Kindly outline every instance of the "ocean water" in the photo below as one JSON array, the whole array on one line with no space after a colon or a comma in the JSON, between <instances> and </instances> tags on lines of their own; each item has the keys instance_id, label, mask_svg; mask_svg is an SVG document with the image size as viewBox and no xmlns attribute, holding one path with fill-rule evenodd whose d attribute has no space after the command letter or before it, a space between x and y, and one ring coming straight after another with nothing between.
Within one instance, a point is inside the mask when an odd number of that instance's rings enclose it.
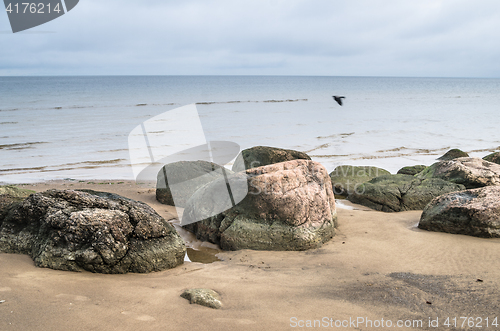
<instances>
[{"instance_id":1,"label":"ocean water","mask_svg":"<svg viewBox=\"0 0 500 331\"><path fill-rule=\"evenodd\" d=\"M343 164L380 166L394 173L403 166L419 164L430 165L450 148L459 148L474 156L481 157L500 150L499 120L500 106L500 79L446 78L334 77L244 76L135 76L89 77L0 77L0 183L25 183L56 179L134 179L129 158L128 136L133 129L148 119L185 105L196 104L206 138L210 141L223 140L237 143L242 149L262 145L293 149L308 153L313 159L320 162L330 171ZM332 95L346 96L342 107L334 102ZM172 131L172 139L164 144L182 144Z\"/></svg>"}]
</instances>

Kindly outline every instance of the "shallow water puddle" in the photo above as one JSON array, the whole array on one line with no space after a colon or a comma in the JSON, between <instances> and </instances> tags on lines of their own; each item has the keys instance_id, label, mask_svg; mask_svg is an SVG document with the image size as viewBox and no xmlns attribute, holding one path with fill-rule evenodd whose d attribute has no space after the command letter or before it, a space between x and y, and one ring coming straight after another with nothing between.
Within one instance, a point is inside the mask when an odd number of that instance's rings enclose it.
<instances>
[{"instance_id":1,"label":"shallow water puddle","mask_svg":"<svg viewBox=\"0 0 500 331\"><path fill-rule=\"evenodd\" d=\"M184 241L186 245L187 249L184 261L187 262L210 263L216 262L220 260L216 255L223 251L216 245L211 243L198 240L195 235L181 227L178 219L174 219L169 221L175 228Z\"/></svg>"},{"instance_id":2,"label":"shallow water puddle","mask_svg":"<svg viewBox=\"0 0 500 331\"><path fill-rule=\"evenodd\" d=\"M335 201L336 205L337 208L349 210L357 210L370 211L373 210L369 208L361 205L355 204L346 199L337 199L336 197Z\"/></svg>"},{"instance_id":3,"label":"shallow water puddle","mask_svg":"<svg viewBox=\"0 0 500 331\"><path fill-rule=\"evenodd\" d=\"M192 248L187 248L185 259L186 262L210 263L212 263L221 260L215 255L221 252L220 250L208 248L204 248L201 250L196 250Z\"/></svg>"}]
</instances>

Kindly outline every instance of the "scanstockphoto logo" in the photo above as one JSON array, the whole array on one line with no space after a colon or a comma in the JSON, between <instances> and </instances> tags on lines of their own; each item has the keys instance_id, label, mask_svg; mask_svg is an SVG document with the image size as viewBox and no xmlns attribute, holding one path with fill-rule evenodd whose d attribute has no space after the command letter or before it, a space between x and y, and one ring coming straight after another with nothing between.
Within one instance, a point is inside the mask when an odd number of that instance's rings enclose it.
<instances>
[{"instance_id":1,"label":"scanstockphoto logo","mask_svg":"<svg viewBox=\"0 0 500 331\"><path fill-rule=\"evenodd\" d=\"M43 24L62 16L74 8L78 4L79 0L42 0L29 2L25 0L16 1L8 0L4 0L5 7L13 33L23 31Z\"/></svg>"},{"instance_id":2,"label":"scanstockphoto logo","mask_svg":"<svg viewBox=\"0 0 500 331\"><path fill-rule=\"evenodd\" d=\"M139 125L131 131L128 137L129 152L132 169L136 182L151 181L157 181L157 188L168 188L170 192L182 225L193 223L221 213L233 207L244 199L248 192L248 187L246 177L230 175L230 172L223 167L237 157L240 151L240 146L234 142L226 141L207 141L196 106L192 104L165 112L147 120ZM194 196L189 197L191 203L197 207L196 216L182 217L182 209L178 208L186 198L186 191L190 191L200 180L213 183L211 194L204 196ZM190 167L197 161L213 162L221 167L197 169L186 178L186 173L190 171ZM181 165L180 167L167 165Z\"/></svg>"}]
</instances>

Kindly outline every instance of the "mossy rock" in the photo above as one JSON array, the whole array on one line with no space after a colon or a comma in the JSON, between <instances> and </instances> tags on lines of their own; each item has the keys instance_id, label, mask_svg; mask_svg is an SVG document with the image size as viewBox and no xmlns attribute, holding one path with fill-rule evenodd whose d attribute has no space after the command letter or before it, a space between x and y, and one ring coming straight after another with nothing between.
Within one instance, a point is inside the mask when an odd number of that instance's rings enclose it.
<instances>
[{"instance_id":1,"label":"mossy rock","mask_svg":"<svg viewBox=\"0 0 500 331\"><path fill-rule=\"evenodd\" d=\"M404 167L399 170L398 170L397 174L401 174L410 175L414 176L422 171L428 167L424 165L416 165L414 166L408 166Z\"/></svg>"},{"instance_id":2,"label":"mossy rock","mask_svg":"<svg viewBox=\"0 0 500 331\"><path fill-rule=\"evenodd\" d=\"M237 172L268 165L300 159L307 160L311 160L311 158L305 153L298 151L265 146L256 146L242 151L238 156L233 164L232 171Z\"/></svg>"},{"instance_id":3,"label":"mossy rock","mask_svg":"<svg viewBox=\"0 0 500 331\"><path fill-rule=\"evenodd\" d=\"M331 179L335 196L349 196L363 183L367 182L374 178L384 175L390 175L390 172L381 168L369 166L359 166L343 165L335 168L329 175Z\"/></svg>"},{"instance_id":4,"label":"mossy rock","mask_svg":"<svg viewBox=\"0 0 500 331\"><path fill-rule=\"evenodd\" d=\"M500 152L496 152L488 155L483 158L484 160L498 164L500 164Z\"/></svg>"},{"instance_id":5,"label":"mossy rock","mask_svg":"<svg viewBox=\"0 0 500 331\"><path fill-rule=\"evenodd\" d=\"M409 175L400 174L392 175L379 176L366 183L360 185L356 191L348 197L351 202L357 203L379 211L390 212L396 212L410 210L423 210L426 205L434 198L446 193L464 190L464 185L456 184L437 178L423 179L419 179Z\"/></svg>"},{"instance_id":6,"label":"mossy rock","mask_svg":"<svg viewBox=\"0 0 500 331\"><path fill-rule=\"evenodd\" d=\"M481 188L446 194L438 197L430 202L423 211L418 227L425 230L467 235L489 238L500 238L500 186L489 186Z\"/></svg>"},{"instance_id":7,"label":"mossy rock","mask_svg":"<svg viewBox=\"0 0 500 331\"><path fill-rule=\"evenodd\" d=\"M0 186L0 195L8 195L12 197L25 198L32 194L37 192L31 190L23 189L13 185L6 185L4 186Z\"/></svg>"},{"instance_id":8,"label":"mossy rock","mask_svg":"<svg viewBox=\"0 0 500 331\"><path fill-rule=\"evenodd\" d=\"M444 180L463 185L468 189L476 188L493 185L500 185L500 165L478 158L473 158L466 157L445 161L439 161L428 167L423 171L416 175L416 177L421 179L432 178L440 178Z\"/></svg>"},{"instance_id":9,"label":"mossy rock","mask_svg":"<svg viewBox=\"0 0 500 331\"><path fill-rule=\"evenodd\" d=\"M469 157L468 153L464 152L459 149L451 149L442 156L437 159L440 160L444 160L442 161L457 159L455 158L465 157Z\"/></svg>"}]
</instances>

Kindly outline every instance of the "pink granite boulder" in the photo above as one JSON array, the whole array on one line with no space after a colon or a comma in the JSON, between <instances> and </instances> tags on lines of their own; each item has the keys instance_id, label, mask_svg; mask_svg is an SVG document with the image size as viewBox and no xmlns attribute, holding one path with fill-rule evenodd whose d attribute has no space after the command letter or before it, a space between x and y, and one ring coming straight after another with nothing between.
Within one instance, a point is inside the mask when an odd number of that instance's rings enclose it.
<instances>
[{"instance_id":1,"label":"pink granite boulder","mask_svg":"<svg viewBox=\"0 0 500 331\"><path fill-rule=\"evenodd\" d=\"M245 188L248 192L241 202L217 215L202 219L203 214L211 215L209 209L218 209L217 203L213 203L218 187L224 184L215 182L206 185L198 190L189 201L183 217L183 224L188 224L186 228L196 234L198 238L218 244L225 250L252 249L261 250L302 250L319 247L334 236L336 217L335 201L330 178L325 168L319 163L308 160L293 160L251 169L231 175L229 181L233 187L237 187L233 183L245 183ZM201 222L191 222L202 218Z\"/></svg>"}]
</instances>

